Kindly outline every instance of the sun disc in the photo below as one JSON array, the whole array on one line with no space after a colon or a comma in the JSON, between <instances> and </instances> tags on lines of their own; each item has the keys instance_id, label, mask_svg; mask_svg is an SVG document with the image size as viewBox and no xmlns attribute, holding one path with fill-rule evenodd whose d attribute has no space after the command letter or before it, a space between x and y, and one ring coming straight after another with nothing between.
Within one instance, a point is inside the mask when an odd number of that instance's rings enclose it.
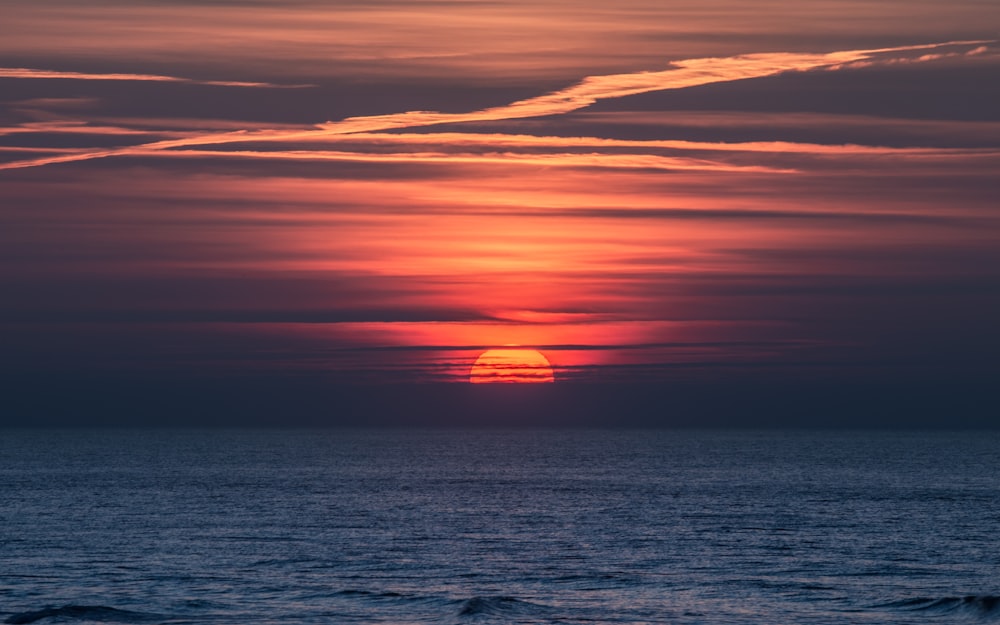
<instances>
[{"instance_id":1,"label":"sun disc","mask_svg":"<svg viewBox=\"0 0 1000 625\"><path fill-rule=\"evenodd\" d=\"M537 350L525 348L501 348L488 350L479 356L470 371L469 377L470 383L553 383L555 379L551 365L544 355Z\"/></svg>"}]
</instances>

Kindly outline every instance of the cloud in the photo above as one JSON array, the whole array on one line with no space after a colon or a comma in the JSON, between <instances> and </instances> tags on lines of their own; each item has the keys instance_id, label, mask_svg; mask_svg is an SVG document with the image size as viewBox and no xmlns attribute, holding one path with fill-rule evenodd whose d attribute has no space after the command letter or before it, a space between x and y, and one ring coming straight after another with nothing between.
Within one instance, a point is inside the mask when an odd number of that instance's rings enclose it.
<instances>
[{"instance_id":1,"label":"cloud","mask_svg":"<svg viewBox=\"0 0 1000 625\"><path fill-rule=\"evenodd\" d=\"M861 61L879 62L891 54L991 43L986 41L956 41L923 45L814 54L780 52L743 55L733 57L692 59L674 62L670 68L662 71L592 76L568 88L501 106L464 113L450 113L419 111L351 118L336 122L328 122L308 130L258 130L250 132L199 133L186 137L120 148L60 155L30 160L3 163L0 169L24 168L118 156L146 155L186 147L254 142L280 142L320 140L342 135L360 136L366 134L451 123L498 121L564 114L584 108L598 101L643 93L770 76L781 73L838 67ZM90 79L97 77L128 77L115 79L138 79L188 81L172 77L123 74L79 74ZM634 155L632 167L663 167L661 160L644 155ZM303 158L306 152L268 152L273 158ZM312 152L314 158L345 159L345 154ZM623 166L625 158L601 158L607 163ZM676 168L691 167L692 163L676 161L669 166ZM244 155L259 157L264 153L245 151ZM36 70L19 70L37 78ZM791 144L785 144L782 151L793 151ZM680 147L679 142L669 146L662 144L655 147ZM57 73L73 76L77 73Z\"/></svg>"},{"instance_id":2,"label":"cloud","mask_svg":"<svg viewBox=\"0 0 1000 625\"><path fill-rule=\"evenodd\" d=\"M0 128L0 136L23 134L64 134L105 136L142 136L172 134L180 138L187 138L191 136L190 132L169 132L135 129L118 126L99 126L80 121L47 121L45 122L32 122L5 128Z\"/></svg>"},{"instance_id":3,"label":"cloud","mask_svg":"<svg viewBox=\"0 0 1000 625\"><path fill-rule=\"evenodd\" d=\"M678 171L713 171L759 173L790 173L794 170L755 165L735 165L713 160L638 154L603 154L599 153L579 154L574 153L524 154L505 152L482 154L458 153L412 152L393 154L327 151L273 151L269 152L240 150L218 151L196 150L185 151L171 150L153 154L162 157L196 157L247 158L281 160L380 162L475 164L491 163L536 166L622 168ZM136 151L134 155L143 156L146 152Z\"/></svg>"},{"instance_id":4,"label":"cloud","mask_svg":"<svg viewBox=\"0 0 1000 625\"><path fill-rule=\"evenodd\" d=\"M112 81L169 82L186 83L215 86L254 88L301 88L313 86L302 84L281 84L262 82L222 81L193 79L173 76L150 74L118 73L89 73L26 68L0 67L0 79L53 79L76 80Z\"/></svg>"},{"instance_id":5,"label":"cloud","mask_svg":"<svg viewBox=\"0 0 1000 625\"><path fill-rule=\"evenodd\" d=\"M837 65L831 66L825 69L832 70L865 68L877 65L904 65L929 62L959 57L971 57L989 54L992 50L989 46L981 45L969 50L951 51L923 54L916 56L904 56L874 60L856 60ZM956 42L962 44L987 43L992 44L996 41L985 41L981 42Z\"/></svg>"},{"instance_id":6,"label":"cloud","mask_svg":"<svg viewBox=\"0 0 1000 625\"><path fill-rule=\"evenodd\" d=\"M925 147L992 147L1000 143L1000 122L945 119L906 119L885 115L846 114L842 113L685 110L647 110L581 111L557 120L520 121L494 125L493 131L528 132L543 127L545 132L564 136L593 133L593 128L599 127L601 136L648 141L663 138L705 141L720 140L736 144L766 139L770 142L781 140L799 144L817 143L827 146L850 144L870 146Z\"/></svg>"},{"instance_id":7,"label":"cloud","mask_svg":"<svg viewBox=\"0 0 1000 625\"><path fill-rule=\"evenodd\" d=\"M206 134L198 138L176 131L154 133L177 138L146 144L98 150L82 149L66 150L35 148L30 151L51 153L35 159L2 163L0 169L13 169L112 157L130 157L245 159L287 161L386 163L497 164L535 166L621 168L680 171L708 171L783 174L799 173L804 163L743 164L719 159L719 155L746 153L777 156L788 155L822 157L871 157L890 156L911 161L939 164L949 159L960 159L963 165L970 166L978 160L989 166L1000 156L1000 151L989 148L942 148L873 146L853 144L837 145L780 141L722 142L670 140L630 140L583 137L463 133L314 135L310 132L294 131L290 134L272 133L230 133L226 135ZM115 127L90 126L83 124L35 124L0 130L0 135L50 131L68 134L111 136L148 136L154 132ZM281 145L285 138L297 139L304 136L307 141L294 143L350 143L354 150L292 149ZM235 145L239 143L276 143L275 149L206 149L198 146ZM661 154L662 151L700 153L697 157L680 154ZM617 148L631 148L631 152L621 153Z\"/></svg>"},{"instance_id":8,"label":"cloud","mask_svg":"<svg viewBox=\"0 0 1000 625\"><path fill-rule=\"evenodd\" d=\"M309 142L359 143L382 146L432 145L441 148L459 146L476 146L492 151L502 148L559 149L571 148L584 149L633 148L648 150L700 151L711 152L748 152L829 155L901 155L938 157L951 155L996 154L996 150L981 148L898 147L852 144L828 144L782 141L717 142L680 140L639 140L617 139L589 136L560 136L524 134L447 132L443 133L354 133L347 135L330 135L308 139Z\"/></svg>"},{"instance_id":9,"label":"cloud","mask_svg":"<svg viewBox=\"0 0 1000 625\"><path fill-rule=\"evenodd\" d=\"M878 49L841 51L823 54L790 53L784 52L751 54L732 57L691 59L673 62L671 68L662 71L592 76L568 88L503 106L467 113L446 113L418 111L387 115L349 118L340 122L331 122L324 126L329 132L348 133L418 127L450 123L494 121L563 114L584 108L600 100L624 97L648 92L687 88L716 83L765 77L791 71L803 71L844 66L849 63L864 61L878 62L881 56L889 53L933 49L951 46L983 44L993 41L955 41L941 43Z\"/></svg>"}]
</instances>

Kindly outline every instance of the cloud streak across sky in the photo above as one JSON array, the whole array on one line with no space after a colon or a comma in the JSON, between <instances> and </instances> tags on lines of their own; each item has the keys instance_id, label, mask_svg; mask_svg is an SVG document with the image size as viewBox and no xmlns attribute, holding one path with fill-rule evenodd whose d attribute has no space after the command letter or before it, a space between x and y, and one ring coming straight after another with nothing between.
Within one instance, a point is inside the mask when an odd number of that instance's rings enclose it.
<instances>
[{"instance_id":1,"label":"cloud streak across sky","mask_svg":"<svg viewBox=\"0 0 1000 625\"><path fill-rule=\"evenodd\" d=\"M6 78L15 79L51 79L74 80L113 81L163 82L189 83L203 85L227 87L267 88L297 88L306 87L310 85L285 85L261 82L221 81L203 80L151 74L103 73L90 73L21 68L0 67L0 79Z\"/></svg>"},{"instance_id":2,"label":"cloud streak across sky","mask_svg":"<svg viewBox=\"0 0 1000 625\"><path fill-rule=\"evenodd\" d=\"M674 62L669 70L589 77L569 88L499 107L465 113L409 112L378 116L355 117L319 125L319 130L299 131L278 131L262 130L211 135L202 133L186 138L156 142L114 150L86 151L26 161L2 163L0 169L30 167L123 155L147 154L162 150L192 146L250 142L308 140L318 136L367 133L469 122L491 122L566 114L586 107L598 101L657 91L687 88L715 83L764 77L791 71L807 71L820 68L837 69L856 62L889 63L898 59L888 55L933 49L976 46L964 53L982 54L988 41L954 41L941 43L869 50L842 51L824 54L768 53L725 58L692 59ZM0 70L0 78L69 78L129 80L179 81L184 79L162 76L56 73L31 70ZM238 86L274 86L261 83L238 83L208 82L203 84ZM303 158L307 156L299 151L283 155L275 154L275 158ZM911 60L917 62L936 60L939 55L922 55ZM344 158L344 153L327 155L327 158ZM638 158L638 166L649 159ZM255 156L261 156L261 152L250 152ZM316 158L324 158L320 153L315 153ZM652 147L663 147L661 142Z\"/></svg>"}]
</instances>

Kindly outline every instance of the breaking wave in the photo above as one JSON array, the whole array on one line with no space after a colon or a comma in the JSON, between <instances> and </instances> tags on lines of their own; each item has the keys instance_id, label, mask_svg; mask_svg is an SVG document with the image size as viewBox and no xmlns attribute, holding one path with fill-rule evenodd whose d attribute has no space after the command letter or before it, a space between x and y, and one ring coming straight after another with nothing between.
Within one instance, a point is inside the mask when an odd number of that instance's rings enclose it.
<instances>
[{"instance_id":1,"label":"breaking wave","mask_svg":"<svg viewBox=\"0 0 1000 625\"><path fill-rule=\"evenodd\" d=\"M477 596L461 602L458 614L461 617L497 616L510 617L536 615L546 610L546 606L521 600L508 596L481 597Z\"/></svg>"},{"instance_id":2,"label":"breaking wave","mask_svg":"<svg viewBox=\"0 0 1000 625\"><path fill-rule=\"evenodd\" d=\"M937 614L963 614L983 617L988 616L1000 617L1000 596L988 595L966 595L968 596L931 598L922 597L898 601L880 606L885 608Z\"/></svg>"},{"instance_id":3,"label":"breaking wave","mask_svg":"<svg viewBox=\"0 0 1000 625\"><path fill-rule=\"evenodd\" d=\"M107 623L141 623L159 619L158 615L147 614L103 606L66 605L61 607L49 607L38 610L17 613L7 618L4 623L11 625L23 625L37 622L45 619L74 620Z\"/></svg>"}]
</instances>

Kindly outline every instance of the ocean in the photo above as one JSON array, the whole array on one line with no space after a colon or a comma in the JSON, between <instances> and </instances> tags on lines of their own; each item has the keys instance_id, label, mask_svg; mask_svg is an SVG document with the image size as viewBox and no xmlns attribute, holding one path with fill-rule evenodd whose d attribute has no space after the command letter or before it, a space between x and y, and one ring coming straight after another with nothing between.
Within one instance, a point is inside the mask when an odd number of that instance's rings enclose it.
<instances>
[{"instance_id":1,"label":"ocean","mask_svg":"<svg viewBox=\"0 0 1000 625\"><path fill-rule=\"evenodd\" d=\"M334 429L322 430L0 430L0 620L6 623L447 624L743 623L791 624L1000 622L1000 433L784 431Z\"/></svg>"}]
</instances>

